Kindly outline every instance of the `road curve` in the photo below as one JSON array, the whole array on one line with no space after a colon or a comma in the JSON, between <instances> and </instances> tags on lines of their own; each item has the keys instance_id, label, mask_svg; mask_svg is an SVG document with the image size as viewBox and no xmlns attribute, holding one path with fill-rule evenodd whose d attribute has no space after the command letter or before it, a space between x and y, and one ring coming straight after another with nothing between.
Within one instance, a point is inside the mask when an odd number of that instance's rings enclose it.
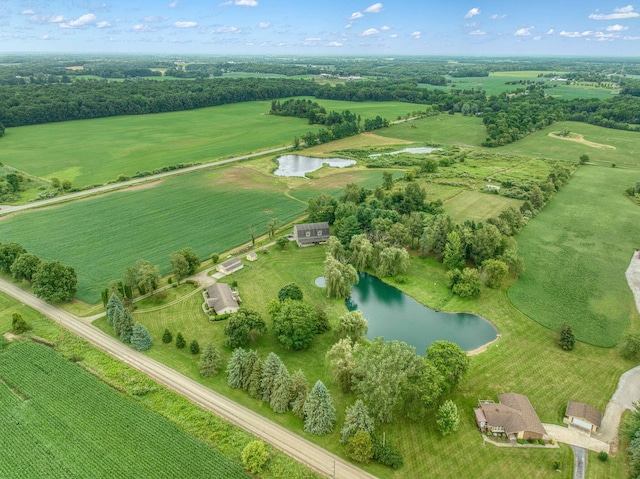
<instances>
[{"instance_id":1,"label":"road curve","mask_svg":"<svg viewBox=\"0 0 640 479\"><path fill-rule=\"evenodd\" d=\"M0 279L0 290L58 323L65 328L134 368L144 373L195 403L267 442L284 453L322 475L342 479L374 479L375 477L318 446L269 420L249 409L240 405L166 366L132 349L91 325L85 323L73 315L36 297L4 279Z\"/></svg>"},{"instance_id":2,"label":"road curve","mask_svg":"<svg viewBox=\"0 0 640 479\"><path fill-rule=\"evenodd\" d=\"M201 164L189 167L156 174L101 186L52 198L15 206L5 205L0 205L0 215L7 214L54 204L110 191L129 187L142 183L160 179L175 175L187 173L212 167L240 161L268 154L277 153L292 148L293 144L280 147L218 161Z\"/></svg>"}]
</instances>

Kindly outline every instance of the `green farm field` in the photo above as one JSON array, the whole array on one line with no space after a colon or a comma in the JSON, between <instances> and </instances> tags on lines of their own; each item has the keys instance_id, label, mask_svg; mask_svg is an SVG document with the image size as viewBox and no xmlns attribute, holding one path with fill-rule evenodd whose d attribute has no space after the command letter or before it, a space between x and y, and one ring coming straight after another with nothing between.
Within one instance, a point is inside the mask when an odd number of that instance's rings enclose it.
<instances>
[{"instance_id":1,"label":"green farm field","mask_svg":"<svg viewBox=\"0 0 640 479\"><path fill-rule=\"evenodd\" d=\"M444 439L435 428L433 415L429 414L421 421L411 421L400 418L392 425L380 427L377 431L402 450L406 464L397 471L370 464L364 468L382 479L408 479L422 476L427 469L436 477L491 478L498 471L503 475L519 474L524 477L541 478L549 477L552 461L561 462L562 473L553 473L554 477L570 479L573 459L569 448L543 450L499 448L483 444L474 422L472 410L479 399L511 391L527 394L544 422L560 424L568 400L582 400L603 410L615 388L619 375L633 365L620 359L615 350L599 348L580 343L570 355L557 347L555 333L532 321L514 307L503 291L484 289L480 298L473 300L451 299L445 280L445 268L433 259L413 257L405 283L397 286L424 304L452 311L471 311L492 320L501 334L501 339L486 351L471 358L471 368L468 379L452 396L459 409L461 417L460 430ZM243 391L228 388L224 373L208 380L199 377L196 358L188 352L160 342L164 328L183 333L187 341L197 338L201 344L211 342L220 346L226 361L232 352L224 346L223 323L209 322L201 310L202 296L198 293L165 308L150 299L141 304L133 319L147 325L156 343L146 354L224 394L339 455L344 456L344 448L338 443L339 427L332 434L321 437L307 435L302 430L302 422L290 414L274 414L266 404L252 399ZM300 285L308 302L324 306L333 325L346 310L342 302L324 298L323 292L312 283L322 273L323 247L298 249L290 243L283 252L275 248L224 281L236 281L245 306L260 311L271 327L266 305L283 285L294 282ZM324 354L335 340L330 331L317 337L309 351L287 351L269 334L262 336L249 346L264 357L273 350L281 357L291 372L302 369L310 382L321 378L332 392L338 415L338 427L342 422L345 407L353 403L355 396L341 393L324 359ZM619 477L624 463L621 454L597 470L601 477ZM94 324L113 335L112 329L104 318ZM482 461L492 464L490 472L476 465ZM587 477L595 478L590 464ZM451 456L451 450L458 451L455 460ZM173 302L169 296L164 302Z\"/></svg>"},{"instance_id":2,"label":"green farm field","mask_svg":"<svg viewBox=\"0 0 640 479\"><path fill-rule=\"evenodd\" d=\"M11 345L0 353L0 407L2 422L0 437L3 458L0 462L0 475L4 477L92 478L133 478L146 477L207 478L211 477L248 478L241 466L233 462L214 449L178 428L165 418L150 411L111 388L46 346L30 342L21 342Z\"/></svg>"},{"instance_id":3,"label":"green farm field","mask_svg":"<svg viewBox=\"0 0 640 479\"><path fill-rule=\"evenodd\" d=\"M486 137L486 131L481 118L470 116L441 114L391 126L387 128L376 131L376 135L424 144L429 143L471 146L480 146Z\"/></svg>"},{"instance_id":4,"label":"green farm field","mask_svg":"<svg viewBox=\"0 0 640 479\"><path fill-rule=\"evenodd\" d=\"M618 167L635 168L640 168L640 132L632 132L595 126L580 122L560 122L536 132L514 143L493 149L497 152L509 153L543 157L559 160L577 162L582 154L588 155L592 163L609 166L614 162ZM549 136L550 133L559 132L566 129L575 134L582 135L583 139L596 145L561 139ZM616 149L599 147L598 145L612 146Z\"/></svg>"},{"instance_id":5,"label":"green farm field","mask_svg":"<svg viewBox=\"0 0 640 479\"><path fill-rule=\"evenodd\" d=\"M35 125L8 129L3 139L3 147L0 151L0 162L39 177L69 179L76 188L115 180L120 174L130 176L139 171L148 171L165 166L182 163L205 162L291 144L294 138L319 127L308 125L304 119L266 115L270 108L270 101L240 103L187 111L147 115L115 117ZM321 104L329 110L350 110L366 119L378 115L391 119L422 106L399 102L348 102L321 100Z\"/></svg>"},{"instance_id":6,"label":"green farm field","mask_svg":"<svg viewBox=\"0 0 640 479\"><path fill-rule=\"evenodd\" d=\"M307 204L284 195L286 185L270 175L263 175L249 168L237 166L169 178L160 183L151 183L140 189L127 190L53 207L36 210L0 219L0 237L5 241L16 241L35 254L47 260L57 259L77 269L79 282L77 298L87 302L99 301L101 291L110 281L119 279L127 266L131 266L139 259L145 259L159 266L162 273L169 273L169 253L184 247L192 247L204 261L213 252L221 253L251 240L248 228L251 224L261 234L266 232L269 219L276 216L282 223L290 222L304 212Z\"/></svg>"},{"instance_id":7,"label":"green farm field","mask_svg":"<svg viewBox=\"0 0 640 479\"><path fill-rule=\"evenodd\" d=\"M498 216L503 210L511 206L519 208L522 203L522 201L493 194L477 192L477 191L462 190L460 193L448 199L444 203L445 213L451 217L454 223L462 224L465 220L484 221L489 218Z\"/></svg>"},{"instance_id":8,"label":"green farm field","mask_svg":"<svg viewBox=\"0 0 640 479\"><path fill-rule=\"evenodd\" d=\"M624 190L639 179L627 170L582 165L568 183L535 219L530 221L518 236L519 251L525 260L526 272L509 290L509 296L515 306L535 320L555 331L564 323L571 324L578 339L591 344L610 347L618 343L629 326L630 319L637 316L634 301L624 275L635 248L639 248L638 239L640 235L640 208L625 197Z\"/></svg>"}]
</instances>

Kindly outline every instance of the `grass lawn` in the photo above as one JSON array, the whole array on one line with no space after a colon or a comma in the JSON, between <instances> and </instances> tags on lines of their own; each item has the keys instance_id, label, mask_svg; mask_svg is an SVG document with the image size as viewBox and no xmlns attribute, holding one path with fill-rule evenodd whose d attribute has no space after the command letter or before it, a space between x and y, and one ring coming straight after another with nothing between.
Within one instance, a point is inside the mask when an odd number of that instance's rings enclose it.
<instances>
[{"instance_id":1,"label":"grass lawn","mask_svg":"<svg viewBox=\"0 0 640 479\"><path fill-rule=\"evenodd\" d=\"M474 424L472 408L476 405L477 399L512 391L528 395L543 421L561 424L562 416L568 400L583 401L603 410L615 388L619 375L633 365L620 359L616 352L579 343L573 352L567 353L557 347L555 333L533 322L512 305L504 291L485 290L478 300L449 299L442 266L430 258L413 258L407 282L399 287L423 303L448 310L474 312L492 320L503 337L483 353L472 358L470 377L453 396L461 414L460 431L444 438L435 430L433 414L418 422L399 418L395 424L378 429L404 453L405 465L396 472L373 464L365 468L381 478L419 478L427 469L436 477L491 478L498 471L502 474L518 474L536 478L549 477L554 460L561 461L563 472L553 477L571 478L572 454L568 447L548 450L499 448L483 444ZM227 388L225 374L206 380L199 378L196 358L187 351L159 342L165 327L175 333L181 331L188 342L197 337L201 345L210 342L219 344L227 360L231 352L224 347L223 323L209 322L200 309L202 298L197 295L162 310L135 314L134 319L148 326L156 344L147 354L196 379L338 454L344 456L344 449L338 444L338 432L322 437L310 436L302 432L302 423L290 414L276 415L265 404L252 399L243 391ZM322 273L323 247L299 249L291 244L282 252L275 248L225 280L236 280L245 306L265 313L265 303L275 297L280 287L293 281L300 285L308 301L325 307L333 324L346 309L340 301L328 301L312 281ZM281 357L291 372L301 368L310 382L321 378L332 392L338 412L338 430L341 425L345 407L355 400L355 396L341 394L324 360L324 354L334 341L332 332L318 336L308 352L284 351L271 335L262 336L249 347L257 349L262 357L273 351ZM618 468L620 457L611 459L605 467ZM104 318L96 324L107 332L111 332ZM491 464L491 470L477 467L479 463ZM434 288L425 288L424 284L435 284Z\"/></svg>"},{"instance_id":2,"label":"grass lawn","mask_svg":"<svg viewBox=\"0 0 640 479\"><path fill-rule=\"evenodd\" d=\"M613 162L619 167L640 168L640 133L613 129L595 126L580 122L560 122L536 132L514 143L501 147L495 148L495 152L518 154L548 158L566 161L577 162L582 154L589 155L590 162L609 167ZM583 136L584 140L601 145L614 146L616 150L599 148L587 144L550 137L548 133L559 132L565 129Z\"/></svg>"},{"instance_id":3,"label":"grass lawn","mask_svg":"<svg viewBox=\"0 0 640 479\"><path fill-rule=\"evenodd\" d=\"M139 171L149 171L163 166L194 162L205 162L290 144L294 138L319 127L308 125L306 121L296 118L266 115L270 108L270 101L233 104L187 111L145 115L115 117L35 125L8 129L3 139L3 147L0 151L0 162L39 177L69 179L77 187L111 181L121 174L132 175ZM391 119L415 109L416 105L399 102L349 102L322 100L321 104L329 110L349 110L365 119L378 115Z\"/></svg>"},{"instance_id":4,"label":"grass lawn","mask_svg":"<svg viewBox=\"0 0 640 479\"><path fill-rule=\"evenodd\" d=\"M1 345L2 378L11 378L30 369L33 373L27 382L12 381L12 386L19 384L22 393L29 392L29 401L17 404L15 395L6 398L4 384L0 382L0 407L3 411L2 445L3 459L0 463L0 475L6 477L122 477L245 477L240 466L242 450L254 437L208 412L84 341L5 294L0 294L0 334L10 329L11 313L19 311L33 328L28 334L43 338L53 345L53 349L27 342L13 346L3 353ZM265 479L311 479L318 476L268 445L270 458L266 470L260 475ZM17 353L19 347L19 361L5 370L5 355ZM30 430L26 441L18 433ZM74 356L79 368L66 359ZM64 425L78 425L71 430L63 430ZM22 459L22 465L9 462ZM103 382L86 373L84 368ZM123 460L134 455L136 460ZM6 413L11 404L15 405L10 412ZM62 467L64 474L56 474Z\"/></svg>"},{"instance_id":5,"label":"grass lawn","mask_svg":"<svg viewBox=\"0 0 640 479\"><path fill-rule=\"evenodd\" d=\"M428 143L479 146L486 137L486 131L480 118L458 114L453 115L442 114L398 124L376 131L376 135L424 144Z\"/></svg>"},{"instance_id":6,"label":"grass lawn","mask_svg":"<svg viewBox=\"0 0 640 479\"><path fill-rule=\"evenodd\" d=\"M637 181L636 175L627 170L589 166L579 168L572 179L543 211L525 227L518 237L519 251L525 260L526 271L522 278L509 289L509 297L519 309L541 324L555 330L563 323L571 324L578 339L595 345L612 346L618 343L630 324L630 319L637 316L633 298L626 281L624 274L635 248L639 248L638 239L640 235L640 209L625 197L624 190Z\"/></svg>"},{"instance_id":7,"label":"grass lawn","mask_svg":"<svg viewBox=\"0 0 640 479\"><path fill-rule=\"evenodd\" d=\"M511 206L519 208L522 203L522 201L509 198L498 195L466 190L462 190L460 193L445 201L444 205L445 213L449 215L455 223L462 223L467 220L482 221L492 217L496 217L505 209Z\"/></svg>"}]
</instances>

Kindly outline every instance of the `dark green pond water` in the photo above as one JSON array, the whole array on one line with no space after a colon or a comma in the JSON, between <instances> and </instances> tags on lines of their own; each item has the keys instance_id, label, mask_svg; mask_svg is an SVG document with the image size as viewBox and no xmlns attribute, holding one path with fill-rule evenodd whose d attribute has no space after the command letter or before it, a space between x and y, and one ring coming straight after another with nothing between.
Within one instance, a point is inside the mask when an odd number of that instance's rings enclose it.
<instances>
[{"instance_id":1,"label":"dark green pond water","mask_svg":"<svg viewBox=\"0 0 640 479\"><path fill-rule=\"evenodd\" d=\"M373 276L361 273L359 283L353 287L352 294L346 302L348 310L360 310L369 323L367 338L371 339L382 336L387 340L403 341L416 348L416 353L423 355L431 343L437 340L445 340L457 343L463 349L469 351L477 348L497 338L497 332L493 325L483 318L474 314L438 312L423 305L396 288L385 283Z\"/></svg>"}]
</instances>

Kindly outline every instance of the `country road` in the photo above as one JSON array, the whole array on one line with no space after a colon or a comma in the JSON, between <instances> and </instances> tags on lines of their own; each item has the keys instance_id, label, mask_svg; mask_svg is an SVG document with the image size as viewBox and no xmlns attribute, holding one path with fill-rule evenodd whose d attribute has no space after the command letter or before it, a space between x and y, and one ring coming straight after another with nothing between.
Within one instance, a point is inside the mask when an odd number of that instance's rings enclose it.
<instances>
[{"instance_id":1,"label":"country road","mask_svg":"<svg viewBox=\"0 0 640 479\"><path fill-rule=\"evenodd\" d=\"M15 206L5 205L0 205L0 215L7 214L50 205L97 194L125 188L142 183L165 178L171 176L188 173L212 167L240 161L264 155L280 152L292 148L293 144L280 147L218 161L206 163L189 167L129 180L105 185L52 198Z\"/></svg>"},{"instance_id":2,"label":"country road","mask_svg":"<svg viewBox=\"0 0 640 479\"><path fill-rule=\"evenodd\" d=\"M164 365L138 352L71 314L55 306L49 304L4 279L0 279L0 290L58 323L73 333L81 337L120 360L224 419L240 427L324 476L345 479L374 479L375 477L288 430L276 424L247 408L238 404Z\"/></svg>"}]
</instances>

